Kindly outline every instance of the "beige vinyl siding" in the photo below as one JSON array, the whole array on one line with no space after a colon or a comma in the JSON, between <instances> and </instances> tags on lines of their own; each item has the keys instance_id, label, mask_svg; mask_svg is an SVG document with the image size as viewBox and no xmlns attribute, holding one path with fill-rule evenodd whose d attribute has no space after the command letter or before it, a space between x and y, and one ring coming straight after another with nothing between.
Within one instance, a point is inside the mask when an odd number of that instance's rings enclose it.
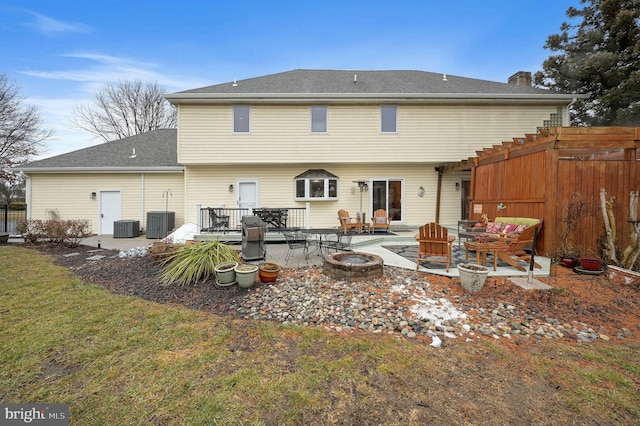
<instances>
[{"instance_id":1,"label":"beige vinyl siding","mask_svg":"<svg viewBox=\"0 0 640 426\"><path fill-rule=\"evenodd\" d=\"M310 168L321 168L339 176L338 199L330 201L309 201L311 227L334 227L338 226L337 213L338 209L345 209L353 215L360 210L360 191L353 181L362 180L369 182L371 178L385 178L402 179L404 183L404 224L414 226L435 220L435 205L437 185L437 174L434 169L435 165L377 164L346 164L335 164L228 166L189 166L186 171L186 218L188 222L196 222L197 206L236 208L237 179L255 179L259 182L258 207L305 207L307 201L295 201L294 190L294 177ZM460 203L447 203L447 217L456 217L455 222L460 215ZM371 216L371 192L365 192L363 196L363 209ZM419 186L425 186L426 195L422 198L417 195ZM228 187L232 183L236 189L229 194ZM455 191L452 180L449 191L461 194Z\"/></svg>"},{"instance_id":2,"label":"beige vinyl siding","mask_svg":"<svg viewBox=\"0 0 640 426\"><path fill-rule=\"evenodd\" d=\"M261 163L280 164L294 163L303 164L324 163L401 163L458 161L475 155L475 151L527 133L534 133L557 109L557 105L503 105L485 104L399 105L397 113L397 133L380 133L380 105L328 105L328 133L310 133L310 105L251 105L250 134L233 134L232 105L181 105L179 112L179 139L178 161L183 164L257 164Z\"/></svg>"},{"instance_id":3,"label":"beige vinyl siding","mask_svg":"<svg viewBox=\"0 0 640 426\"><path fill-rule=\"evenodd\" d=\"M184 192L183 175L179 173L154 174L145 172L144 177L139 173L76 173L72 174L42 173L32 173L30 177L29 211L31 219L47 219L49 210L56 210L62 219L85 219L90 222L93 234L99 231L99 195L101 191L121 191L121 220L139 220L142 228L146 222L146 211L165 211L166 200L163 196L163 190L171 189L172 195L169 199L169 210L176 212L176 227L184 222ZM89 196L93 191L97 195L95 200ZM142 195L144 191L144 205Z\"/></svg>"}]
</instances>

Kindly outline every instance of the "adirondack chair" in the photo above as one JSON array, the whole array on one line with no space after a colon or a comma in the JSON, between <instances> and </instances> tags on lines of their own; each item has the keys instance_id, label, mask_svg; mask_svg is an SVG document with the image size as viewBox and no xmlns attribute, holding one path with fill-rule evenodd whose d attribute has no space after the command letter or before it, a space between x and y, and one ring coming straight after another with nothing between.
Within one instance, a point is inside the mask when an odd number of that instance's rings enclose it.
<instances>
[{"instance_id":1,"label":"adirondack chair","mask_svg":"<svg viewBox=\"0 0 640 426\"><path fill-rule=\"evenodd\" d=\"M508 247L504 250L494 252L498 259L498 260L502 260L517 269L524 272L528 269L518 262L525 262L527 267L529 266L531 259L530 255L525 252L524 248L533 242L535 230L539 225L533 225L524 229L515 239L512 238L500 239L508 243ZM541 268L541 267L538 263L534 263L534 267Z\"/></svg>"},{"instance_id":2,"label":"adirondack chair","mask_svg":"<svg viewBox=\"0 0 640 426\"><path fill-rule=\"evenodd\" d=\"M348 212L342 209L338 210L338 219L340 222L340 226L342 229L344 234L348 233L350 229L354 229L359 233L361 229L361 226L358 220L350 217Z\"/></svg>"},{"instance_id":3,"label":"adirondack chair","mask_svg":"<svg viewBox=\"0 0 640 426\"><path fill-rule=\"evenodd\" d=\"M386 211L382 209L379 209L374 212L372 219L371 227L374 233L376 229L384 229L388 232L390 232L390 225L391 227L390 219L388 216Z\"/></svg>"},{"instance_id":4,"label":"adirondack chair","mask_svg":"<svg viewBox=\"0 0 640 426\"><path fill-rule=\"evenodd\" d=\"M416 270L419 268L421 261L428 260L435 262L446 263L446 271L448 272L450 267L452 255L452 248L453 242L456 238L455 235L448 235L448 229L436 223L429 223L420 227L419 232L415 237L419 242L419 249Z\"/></svg>"}]
</instances>

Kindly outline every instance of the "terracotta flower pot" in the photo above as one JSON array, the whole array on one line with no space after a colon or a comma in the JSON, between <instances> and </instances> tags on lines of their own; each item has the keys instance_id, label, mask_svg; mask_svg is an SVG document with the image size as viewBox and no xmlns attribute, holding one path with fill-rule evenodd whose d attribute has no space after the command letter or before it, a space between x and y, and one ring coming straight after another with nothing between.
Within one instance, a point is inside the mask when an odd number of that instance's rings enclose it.
<instances>
[{"instance_id":1,"label":"terracotta flower pot","mask_svg":"<svg viewBox=\"0 0 640 426\"><path fill-rule=\"evenodd\" d=\"M262 283L275 282L279 273L281 269L281 266L275 263L265 263L260 265L258 275L259 273L259 278Z\"/></svg>"},{"instance_id":2,"label":"terracotta flower pot","mask_svg":"<svg viewBox=\"0 0 640 426\"><path fill-rule=\"evenodd\" d=\"M580 263L583 269L590 271L597 271L601 270L602 264L602 259L598 258L580 258Z\"/></svg>"}]
</instances>

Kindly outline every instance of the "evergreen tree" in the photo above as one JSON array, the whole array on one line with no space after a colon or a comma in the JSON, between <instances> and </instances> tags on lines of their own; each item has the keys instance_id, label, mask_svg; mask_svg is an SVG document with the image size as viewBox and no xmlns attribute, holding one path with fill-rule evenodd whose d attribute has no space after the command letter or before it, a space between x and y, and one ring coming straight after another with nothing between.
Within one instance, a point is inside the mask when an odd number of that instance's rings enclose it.
<instances>
[{"instance_id":1,"label":"evergreen tree","mask_svg":"<svg viewBox=\"0 0 640 426\"><path fill-rule=\"evenodd\" d=\"M640 125L640 0L581 0L582 10L570 6L565 15L572 20L582 19L580 23L563 23L560 28L560 34L555 34L548 37L545 48L558 53L549 57L543 64L543 70L534 74L534 81L536 85L559 91L589 94L588 98L578 100L574 105L572 124L600 126L605 125Z\"/></svg>"}]
</instances>

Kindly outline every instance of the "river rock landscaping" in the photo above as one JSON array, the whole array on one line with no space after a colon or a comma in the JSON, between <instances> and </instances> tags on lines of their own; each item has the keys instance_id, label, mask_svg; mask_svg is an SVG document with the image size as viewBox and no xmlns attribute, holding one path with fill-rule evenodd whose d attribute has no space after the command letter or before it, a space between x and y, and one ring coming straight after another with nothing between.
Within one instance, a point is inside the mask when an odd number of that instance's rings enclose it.
<instances>
[{"instance_id":1,"label":"river rock landscaping","mask_svg":"<svg viewBox=\"0 0 640 426\"><path fill-rule=\"evenodd\" d=\"M216 288L213 277L203 284L184 287L176 285L162 286L158 277L161 268L148 257L120 257L118 252L83 246L71 248L60 245L39 244L31 247L56 256L56 262L68 268L84 280L101 286L115 293L125 294L163 303L173 303L221 315L305 326L320 327L338 332L360 332L392 334L404 338L439 346L451 339L470 341L483 338L498 339L518 344L533 343L540 340L567 339L578 342L591 342L595 340L626 339L636 340L640 334L640 277L613 270L600 276L578 275L569 269L553 265L551 276L538 278L554 288L550 290L524 290L503 277L489 278L480 293L468 294L462 289L458 280L405 269L385 266L383 278L359 282L337 281L322 274L322 267L284 268L274 283L258 283L248 290L237 287Z\"/></svg>"}]
</instances>

